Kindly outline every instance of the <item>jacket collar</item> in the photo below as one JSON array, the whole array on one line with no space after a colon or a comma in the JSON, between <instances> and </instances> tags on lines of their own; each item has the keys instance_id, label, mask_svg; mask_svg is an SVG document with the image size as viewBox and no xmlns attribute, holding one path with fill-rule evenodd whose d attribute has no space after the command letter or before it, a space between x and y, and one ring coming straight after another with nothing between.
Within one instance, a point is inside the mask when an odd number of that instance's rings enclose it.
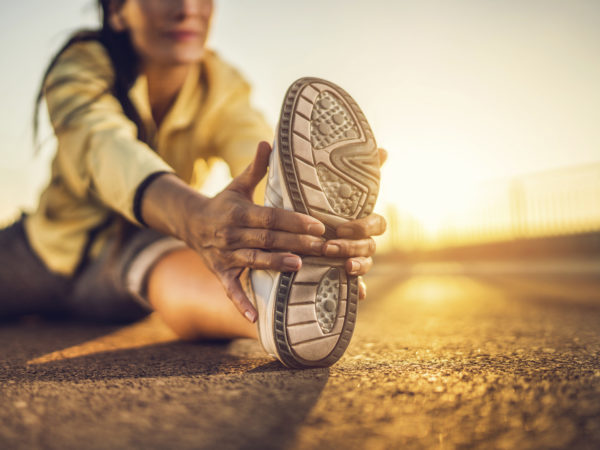
<instances>
[{"instance_id":1,"label":"jacket collar","mask_svg":"<svg viewBox=\"0 0 600 450\"><path fill-rule=\"evenodd\" d=\"M164 118L160 126L160 130L168 130L184 128L191 124L197 111L197 108L201 101L202 97L202 83L200 83L200 78L202 71L202 63L192 65L186 77L184 83L173 104ZM142 73L138 77L128 92L128 96L136 108L147 130L151 135L155 135L158 131L152 115L148 94L148 83L146 75Z\"/></svg>"}]
</instances>

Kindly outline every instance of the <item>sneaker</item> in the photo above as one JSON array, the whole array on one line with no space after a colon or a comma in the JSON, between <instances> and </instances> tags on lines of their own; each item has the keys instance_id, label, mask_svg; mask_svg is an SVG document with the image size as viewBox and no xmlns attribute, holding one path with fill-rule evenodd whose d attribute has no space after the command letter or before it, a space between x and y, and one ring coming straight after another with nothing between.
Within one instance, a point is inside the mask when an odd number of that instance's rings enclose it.
<instances>
[{"instance_id":1,"label":"sneaker","mask_svg":"<svg viewBox=\"0 0 600 450\"><path fill-rule=\"evenodd\" d=\"M265 205L301 212L318 219L326 225L325 239L335 238L335 227L349 220L364 217L373 211L379 188L379 160L376 142L365 117L356 103L344 90L332 83L318 78L301 78L291 85L285 96L271 156L265 199ZM251 270L248 278L250 297L257 308L259 337L264 350L291 368L326 367L332 365L342 356L350 342L356 321L358 297L358 277L347 275L345 268L346 258L302 257L302 268L297 272L280 272L260 270Z\"/></svg>"}]
</instances>

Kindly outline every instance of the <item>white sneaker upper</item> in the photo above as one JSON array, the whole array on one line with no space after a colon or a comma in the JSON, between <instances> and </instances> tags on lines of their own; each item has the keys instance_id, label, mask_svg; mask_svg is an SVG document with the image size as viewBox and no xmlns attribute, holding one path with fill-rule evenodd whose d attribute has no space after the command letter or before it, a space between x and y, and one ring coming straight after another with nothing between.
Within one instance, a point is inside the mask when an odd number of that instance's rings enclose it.
<instances>
[{"instance_id":1,"label":"white sneaker upper","mask_svg":"<svg viewBox=\"0 0 600 450\"><path fill-rule=\"evenodd\" d=\"M279 272L268 270L253 270L251 269L249 273L249 281L250 285L247 290L250 298L258 313L257 325L258 329L259 340L265 352L276 357L276 348L272 332L269 332L273 325L273 319L272 314L275 292L273 288L278 282Z\"/></svg>"},{"instance_id":2,"label":"white sneaker upper","mask_svg":"<svg viewBox=\"0 0 600 450\"><path fill-rule=\"evenodd\" d=\"M275 292L279 279L279 272L271 270L256 270L249 270L250 290L249 296L257 310L258 316L257 324L260 343L265 351L271 355L277 357L276 346L274 340L273 329ZM273 148L270 157L268 175L264 201L265 206L287 209L292 211L292 206L282 181L280 172L281 168L277 145L277 135L273 144Z\"/></svg>"},{"instance_id":3,"label":"white sneaker upper","mask_svg":"<svg viewBox=\"0 0 600 450\"><path fill-rule=\"evenodd\" d=\"M282 181L281 176L281 165L277 143L277 136L275 136L269 162L269 166L266 190L265 189L264 205L272 207L281 208L288 210L293 210L292 204L286 191L285 185Z\"/></svg>"}]
</instances>

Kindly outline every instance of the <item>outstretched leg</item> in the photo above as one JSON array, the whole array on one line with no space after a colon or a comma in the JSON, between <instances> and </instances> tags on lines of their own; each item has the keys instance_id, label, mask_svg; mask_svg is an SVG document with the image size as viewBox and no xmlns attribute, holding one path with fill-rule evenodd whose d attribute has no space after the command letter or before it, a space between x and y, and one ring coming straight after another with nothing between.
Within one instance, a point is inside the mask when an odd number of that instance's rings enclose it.
<instances>
[{"instance_id":1,"label":"outstretched leg","mask_svg":"<svg viewBox=\"0 0 600 450\"><path fill-rule=\"evenodd\" d=\"M70 284L68 278L50 272L31 247L26 236L23 223L23 217L6 228L0 228L0 320L15 318L27 314L46 314L53 315L61 312L61 302L70 289Z\"/></svg>"},{"instance_id":2,"label":"outstretched leg","mask_svg":"<svg viewBox=\"0 0 600 450\"><path fill-rule=\"evenodd\" d=\"M187 247L167 254L158 261L149 274L147 288L148 300L169 327L179 336L184 339L217 338L231 338L242 337L257 338L256 325L250 323L240 314L226 294L224 289L216 277L207 267L199 254Z\"/></svg>"}]
</instances>

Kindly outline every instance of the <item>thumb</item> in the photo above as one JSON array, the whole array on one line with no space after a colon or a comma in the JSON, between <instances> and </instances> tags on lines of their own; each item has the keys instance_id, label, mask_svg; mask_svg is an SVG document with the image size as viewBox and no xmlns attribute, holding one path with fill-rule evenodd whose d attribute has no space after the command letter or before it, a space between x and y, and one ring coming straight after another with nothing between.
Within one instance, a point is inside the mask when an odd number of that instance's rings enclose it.
<instances>
[{"instance_id":1,"label":"thumb","mask_svg":"<svg viewBox=\"0 0 600 450\"><path fill-rule=\"evenodd\" d=\"M265 141L261 141L258 145L256 153L253 161L242 173L232 180L227 189L239 192L251 198L257 185L263 178L266 175L269 162L269 158L271 151L271 145Z\"/></svg>"},{"instance_id":2,"label":"thumb","mask_svg":"<svg viewBox=\"0 0 600 450\"><path fill-rule=\"evenodd\" d=\"M380 162L380 166L383 166L386 161L388 157L388 153L385 149L381 148L378 148L379 158Z\"/></svg>"}]
</instances>

